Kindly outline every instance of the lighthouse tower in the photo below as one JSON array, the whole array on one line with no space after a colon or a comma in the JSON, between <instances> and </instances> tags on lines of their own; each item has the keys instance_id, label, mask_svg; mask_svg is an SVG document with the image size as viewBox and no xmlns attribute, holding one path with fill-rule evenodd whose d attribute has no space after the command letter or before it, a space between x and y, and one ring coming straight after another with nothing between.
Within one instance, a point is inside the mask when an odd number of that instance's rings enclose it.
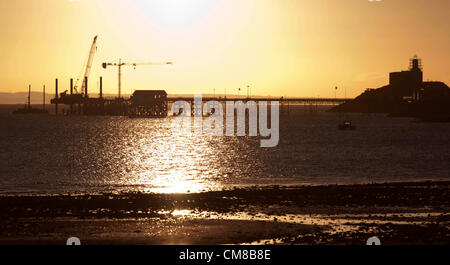
<instances>
[{"instance_id":1,"label":"lighthouse tower","mask_svg":"<svg viewBox=\"0 0 450 265\"><path fill-rule=\"evenodd\" d=\"M409 71L394 72L390 73L390 85L393 89L393 94L394 98L401 99L407 97L414 98L417 91L419 91L422 86L423 81L422 62L419 58L415 55L410 61Z\"/></svg>"},{"instance_id":2,"label":"lighthouse tower","mask_svg":"<svg viewBox=\"0 0 450 265\"><path fill-rule=\"evenodd\" d=\"M411 59L410 60L410 66L409 70L412 71L420 71L418 70L422 71L423 67L422 69L422 63L421 59L418 58L417 55L413 55L415 56Z\"/></svg>"}]
</instances>

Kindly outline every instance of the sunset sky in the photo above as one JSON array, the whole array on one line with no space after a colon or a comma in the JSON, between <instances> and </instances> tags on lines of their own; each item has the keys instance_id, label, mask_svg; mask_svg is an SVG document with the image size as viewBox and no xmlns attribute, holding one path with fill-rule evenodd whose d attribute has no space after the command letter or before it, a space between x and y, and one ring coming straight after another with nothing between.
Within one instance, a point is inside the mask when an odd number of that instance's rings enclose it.
<instances>
[{"instance_id":1,"label":"sunset sky","mask_svg":"<svg viewBox=\"0 0 450 265\"><path fill-rule=\"evenodd\" d=\"M416 54L423 59L425 79L445 81L450 86L450 0L384 0L378 3L365 0L21 0L2 1L0 3L0 92L25 91L29 83L37 87L45 84L53 91L55 77L59 78L62 90L68 89L70 77L77 78L82 71L93 37L98 34L98 50L95 56L89 84L91 96L97 95L97 78L103 75L105 93L117 93L117 68L101 69L101 62L117 62L119 58L127 62L149 62L174 61L174 66L154 66L126 67L123 71L123 93L129 93L135 89L165 89L169 94L212 93L214 88L219 93L236 94L239 86L243 95L248 84L252 87L252 93L265 96L334 97L334 87L339 86L338 97L356 96L369 87L378 87L388 83L388 72L408 69L408 58Z\"/></svg>"}]
</instances>

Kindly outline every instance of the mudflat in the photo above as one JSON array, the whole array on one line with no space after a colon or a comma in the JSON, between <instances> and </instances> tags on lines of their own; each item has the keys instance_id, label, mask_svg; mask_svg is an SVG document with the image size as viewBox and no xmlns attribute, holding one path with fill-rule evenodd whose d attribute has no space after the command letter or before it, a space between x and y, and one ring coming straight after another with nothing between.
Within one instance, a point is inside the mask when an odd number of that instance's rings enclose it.
<instances>
[{"instance_id":1,"label":"mudflat","mask_svg":"<svg viewBox=\"0 0 450 265\"><path fill-rule=\"evenodd\" d=\"M83 244L288 244L350 244L363 245L369 237L377 236L383 244L401 244L410 245L423 244L450 245L449 191L450 181L434 182L386 183L380 184L279 187L254 187L196 193L170 194L139 193L99 194L68 194L48 196L29 195L25 196L0 196L0 244L22 244L26 245L43 244L59 245L65 244L68 237L78 237Z\"/></svg>"}]
</instances>

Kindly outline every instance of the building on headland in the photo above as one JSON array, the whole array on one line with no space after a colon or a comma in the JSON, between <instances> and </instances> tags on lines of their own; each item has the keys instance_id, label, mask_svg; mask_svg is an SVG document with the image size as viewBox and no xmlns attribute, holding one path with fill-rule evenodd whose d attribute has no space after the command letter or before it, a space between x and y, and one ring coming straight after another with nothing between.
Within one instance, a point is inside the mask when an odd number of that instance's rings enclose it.
<instances>
[{"instance_id":1,"label":"building on headland","mask_svg":"<svg viewBox=\"0 0 450 265\"><path fill-rule=\"evenodd\" d=\"M405 71L397 72L391 72L389 76L389 85L393 87L393 92L394 97L401 98L413 98L417 99L417 94L421 87L423 83L423 75L421 61L416 55L414 58L410 60L410 65L409 70Z\"/></svg>"},{"instance_id":2,"label":"building on headland","mask_svg":"<svg viewBox=\"0 0 450 265\"><path fill-rule=\"evenodd\" d=\"M421 60L415 55L410 61L410 66L407 71L393 72L389 73L389 85L384 86L376 89L366 89L366 91L354 99L337 106L330 110L332 112L351 112L374 113L388 113L392 116L407 116L419 118L423 120L450 121L450 89L444 82L423 82L423 70Z\"/></svg>"},{"instance_id":3,"label":"building on headland","mask_svg":"<svg viewBox=\"0 0 450 265\"><path fill-rule=\"evenodd\" d=\"M414 58L410 60L410 66L409 70L405 71L395 72L391 72L389 76L390 77L389 82L390 85L402 85L406 83L415 84L419 84L423 82L423 75L421 61L417 56L414 56Z\"/></svg>"}]
</instances>

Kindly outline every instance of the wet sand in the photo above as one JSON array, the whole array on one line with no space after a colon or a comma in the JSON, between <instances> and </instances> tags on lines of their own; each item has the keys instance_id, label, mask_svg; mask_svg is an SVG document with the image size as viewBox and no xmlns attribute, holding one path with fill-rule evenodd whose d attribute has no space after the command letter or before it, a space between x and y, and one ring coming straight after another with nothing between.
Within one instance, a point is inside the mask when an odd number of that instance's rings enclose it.
<instances>
[{"instance_id":1,"label":"wet sand","mask_svg":"<svg viewBox=\"0 0 450 265\"><path fill-rule=\"evenodd\" d=\"M65 244L66 239L72 236L79 237L83 244L353 244L362 245L370 236L378 236L383 244L405 244L450 245L449 187L450 182L423 182L419 183L405 183L290 187L238 188L228 190L181 194L146 194L142 193L35 196L0 196L0 244Z\"/></svg>"}]
</instances>

